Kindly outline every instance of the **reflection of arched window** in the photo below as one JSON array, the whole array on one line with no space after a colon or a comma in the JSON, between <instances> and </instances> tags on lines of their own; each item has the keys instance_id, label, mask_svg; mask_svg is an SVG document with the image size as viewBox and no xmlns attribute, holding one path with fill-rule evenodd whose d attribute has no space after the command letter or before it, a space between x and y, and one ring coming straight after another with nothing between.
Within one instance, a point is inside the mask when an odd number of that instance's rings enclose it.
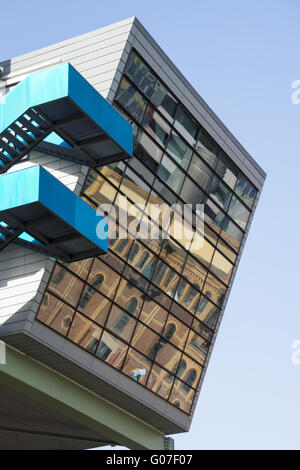
<instances>
[{"instance_id":1,"label":"reflection of arched window","mask_svg":"<svg viewBox=\"0 0 300 470\"><path fill-rule=\"evenodd\" d=\"M168 266L163 262L161 261L159 261L153 277L153 282L157 284L157 285L161 285L160 284L166 271Z\"/></svg>"},{"instance_id":2,"label":"reflection of arched window","mask_svg":"<svg viewBox=\"0 0 300 470\"><path fill-rule=\"evenodd\" d=\"M192 370L190 370L186 378L185 383L182 384L182 389L185 394L189 393L196 379L196 372L193 368Z\"/></svg>"},{"instance_id":3,"label":"reflection of arched window","mask_svg":"<svg viewBox=\"0 0 300 470\"><path fill-rule=\"evenodd\" d=\"M145 263L149 257L149 253L146 252L144 253L143 254L138 265L138 268L141 269L142 269Z\"/></svg>"},{"instance_id":4,"label":"reflection of arched window","mask_svg":"<svg viewBox=\"0 0 300 470\"><path fill-rule=\"evenodd\" d=\"M154 360L155 357L158 352L167 342L167 340L170 340L173 336L176 330L176 325L172 323L168 325L166 330L162 338L158 338L158 340L157 340L149 351L147 355L148 359Z\"/></svg>"},{"instance_id":5,"label":"reflection of arched window","mask_svg":"<svg viewBox=\"0 0 300 470\"><path fill-rule=\"evenodd\" d=\"M193 287L199 287L197 284L194 284L194 286L189 288L189 289L186 295L185 296L184 301L185 305L189 306L192 302L196 296L198 291Z\"/></svg>"},{"instance_id":6,"label":"reflection of arched window","mask_svg":"<svg viewBox=\"0 0 300 470\"><path fill-rule=\"evenodd\" d=\"M187 365L185 361L183 360L182 359L179 363L179 368L178 365L178 361L175 365L172 371L172 374L168 374L167 378L166 376L166 381L169 382L172 380L174 375L176 375L178 379L179 378L181 377L185 370ZM178 371L177 369L178 366ZM177 380L176 381L177 383Z\"/></svg>"},{"instance_id":7,"label":"reflection of arched window","mask_svg":"<svg viewBox=\"0 0 300 470\"><path fill-rule=\"evenodd\" d=\"M86 291L84 295L82 297L79 302L79 306L83 308L85 308L88 303L96 292L93 288L89 286ZM95 289L99 289L102 284L104 280L104 276L101 274L97 274L92 281L91 284Z\"/></svg>"},{"instance_id":8,"label":"reflection of arched window","mask_svg":"<svg viewBox=\"0 0 300 470\"><path fill-rule=\"evenodd\" d=\"M165 333L164 336L166 340L170 340L173 336L176 330L176 328L175 324L172 323L168 325Z\"/></svg>"},{"instance_id":9,"label":"reflection of arched window","mask_svg":"<svg viewBox=\"0 0 300 470\"><path fill-rule=\"evenodd\" d=\"M200 300L198 305L197 308L197 313L201 313L204 309L206 306L208 302L208 299L206 297L202 296L201 300ZM211 292L207 292L206 294L209 299L211 298Z\"/></svg>"},{"instance_id":10,"label":"reflection of arched window","mask_svg":"<svg viewBox=\"0 0 300 470\"><path fill-rule=\"evenodd\" d=\"M127 245L128 243L128 239L121 239L117 245L116 247L116 251L121 254Z\"/></svg>"},{"instance_id":11,"label":"reflection of arched window","mask_svg":"<svg viewBox=\"0 0 300 470\"><path fill-rule=\"evenodd\" d=\"M136 298L132 298L129 303L127 307L126 306L126 311L132 315L134 315L138 305L138 300Z\"/></svg>"},{"instance_id":12,"label":"reflection of arched window","mask_svg":"<svg viewBox=\"0 0 300 470\"><path fill-rule=\"evenodd\" d=\"M181 401L177 400L174 402L174 406L178 408L180 408L180 402Z\"/></svg>"},{"instance_id":13,"label":"reflection of arched window","mask_svg":"<svg viewBox=\"0 0 300 470\"><path fill-rule=\"evenodd\" d=\"M153 258L145 267L143 271L143 275L147 278L150 278L152 275L155 265L155 261Z\"/></svg>"},{"instance_id":14,"label":"reflection of arched window","mask_svg":"<svg viewBox=\"0 0 300 470\"><path fill-rule=\"evenodd\" d=\"M181 279L178 286L177 291L175 295L175 300L177 300L182 296L184 291L187 284L185 280Z\"/></svg>"},{"instance_id":15,"label":"reflection of arched window","mask_svg":"<svg viewBox=\"0 0 300 470\"><path fill-rule=\"evenodd\" d=\"M113 328L116 333L121 333L129 322L130 320L130 316L126 314L128 313L123 313ZM126 308L126 310L129 314L134 315L136 311L138 305L138 301L136 298L132 298L128 304Z\"/></svg>"},{"instance_id":16,"label":"reflection of arched window","mask_svg":"<svg viewBox=\"0 0 300 470\"><path fill-rule=\"evenodd\" d=\"M58 285L63 279L67 272L62 266L53 276L51 281L54 285Z\"/></svg>"},{"instance_id":17,"label":"reflection of arched window","mask_svg":"<svg viewBox=\"0 0 300 470\"><path fill-rule=\"evenodd\" d=\"M171 282L173 279L175 275L175 272L170 270L166 277L163 285L164 287L168 287L168 286Z\"/></svg>"},{"instance_id":18,"label":"reflection of arched window","mask_svg":"<svg viewBox=\"0 0 300 470\"><path fill-rule=\"evenodd\" d=\"M177 373L177 377L181 377L185 370L187 365L185 360L181 360L180 363Z\"/></svg>"},{"instance_id":19,"label":"reflection of arched window","mask_svg":"<svg viewBox=\"0 0 300 470\"><path fill-rule=\"evenodd\" d=\"M139 251L139 245L138 247L137 243L134 243L131 249L129 256L129 262L132 262L138 253Z\"/></svg>"}]
</instances>

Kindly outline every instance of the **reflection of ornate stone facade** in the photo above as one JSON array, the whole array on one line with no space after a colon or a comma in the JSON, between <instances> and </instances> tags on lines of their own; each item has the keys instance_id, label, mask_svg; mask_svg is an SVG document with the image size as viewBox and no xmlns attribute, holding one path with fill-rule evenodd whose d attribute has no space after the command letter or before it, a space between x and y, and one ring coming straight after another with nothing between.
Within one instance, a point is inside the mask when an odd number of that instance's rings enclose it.
<instances>
[{"instance_id":1,"label":"reflection of ornate stone facade","mask_svg":"<svg viewBox=\"0 0 300 470\"><path fill-rule=\"evenodd\" d=\"M210 300L219 305L226 287L207 271L213 259L213 248L206 241L190 251L201 263L192 258L183 247L170 239L164 241L157 265L155 254L159 253L161 240L134 240L129 236L125 239L110 239L110 250L123 259L127 259L127 265L123 273L124 263L111 253L93 261L88 260L68 266L78 277L74 276L65 269L57 265L39 314L39 319L91 352L164 398L168 398L171 390L170 401L188 412L199 380L209 344L210 333L204 324L214 327L219 311ZM89 181L84 193L94 204L113 203L118 207L117 186L135 204L146 205L148 193L126 177L121 180L120 174L108 166L102 169L102 176L94 172L93 179ZM228 283L230 273L221 270L223 264L219 263L215 268ZM193 323L194 331L189 329L194 316L204 323ZM161 204L159 200L151 196L147 204ZM69 306L58 300L51 292L65 300ZM200 296L201 289L206 296ZM185 279L180 277L182 270ZM84 286L85 279L89 284Z\"/></svg>"}]
</instances>

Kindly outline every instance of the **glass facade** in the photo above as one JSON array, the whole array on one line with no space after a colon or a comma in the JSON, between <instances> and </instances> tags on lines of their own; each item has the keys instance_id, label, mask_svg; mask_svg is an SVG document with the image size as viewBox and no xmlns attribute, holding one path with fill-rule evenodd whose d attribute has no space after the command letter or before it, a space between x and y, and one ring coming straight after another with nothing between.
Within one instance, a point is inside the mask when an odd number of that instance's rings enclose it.
<instances>
[{"instance_id":1,"label":"glass facade","mask_svg":"<svg viewBox=\"0 0 300 470\"><path fill-rule=\"evenodd\" d=\"M155 237L134 239L129 232L128 238L110 238L109 253L100 257L64 265L57 262L37 316L39 320L167 401L189 414L215 330L222 305L257 192L253 185L167 88L136 52L132 49L116 94L114 105L134 126L134 157L126 162L116 163L90 171L80 196L95 208L100 204L113 204L117 214L108 213L108 221L116 221L117 235L122 228L122 211L119 207L121 194L125 196L140 225L150 228ZM172 213L169 238L162 237L166 228L161 217L151 219L145 211L150 205L162 203L182 207L184 203L192 204L194 216L197 204L204 204L205 216L204 242L199 247L197 230L188 250L185 241L176 239L172 235L176 222L176 212Z\"/></svg>"}]
</instances>

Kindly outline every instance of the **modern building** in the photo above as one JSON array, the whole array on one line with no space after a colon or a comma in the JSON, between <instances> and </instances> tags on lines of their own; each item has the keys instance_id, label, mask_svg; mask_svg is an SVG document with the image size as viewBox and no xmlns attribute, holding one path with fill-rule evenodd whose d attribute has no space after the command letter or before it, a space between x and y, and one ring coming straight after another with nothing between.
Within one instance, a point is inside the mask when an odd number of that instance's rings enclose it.
<instances>
[{"instance_id":1,"label":"modern building","mask_svg":"<svg viewBox=\"0 0 300 470\"><path fill-rule=\"evenodd\" d=\"M71 157L80 146L73 145L68 158L61 158L67 150L56 142L42 140L9 170L7 175L39 164L95 210L101 204L112 204L115 210L108 213L109 251L75 261L57 256L52 252L33 252L23 243L12 243L0 252L0 339L6 343L6 364L0 365L0 448L84 448L112 444L118 444L137 449L164 449L173 443L164 437L189 430L212 350L266 175L183 76L136 18L131 18L81 36L2 62L1 91L3 100L16 85L32 74L53 70L65 63L71 64L132 126L134 139L133 158L126 154L124 159L112 159L91 168ZM139 219L138 225L150 228L152 237L135 239L130 230L127 238L111 237L110 228L115 220L118 235L123 228L122 195L127 198L130 221ZM184 204L192 204L193 215L190 228L195 237L187 244L187 234L181 239L175 236L177 219ZM164 204L172 208L170 225L166 228L162 217L149 217L150 204ZM199 233L196 228L196 204L204 204L204 239L198 244ZM167 228L171 234L169 238L164 237Z\"/></svg>"}]
</instances>

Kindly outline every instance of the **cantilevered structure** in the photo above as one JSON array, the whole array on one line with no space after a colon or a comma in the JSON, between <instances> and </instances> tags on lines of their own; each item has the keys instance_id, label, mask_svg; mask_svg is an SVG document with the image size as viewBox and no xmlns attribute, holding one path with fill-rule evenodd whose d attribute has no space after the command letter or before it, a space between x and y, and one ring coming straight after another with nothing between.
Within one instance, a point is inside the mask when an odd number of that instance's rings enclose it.
<instances>
[{"instance_id":1,"label":"cantilevered structure","mask_svg":"<svg viewBox=\"0 0 300 470\"><path fill-rule=\"evenodd\" d=\"M127 197L130 211L138 204L140 222L149 226L157 237L134 239L130 231L127 238L109 238L109 252L74 262L62 261L48 253L36 253L15 241L0 252L0 337L7 345L7 364L0 366L0 404L2 444L3 448L83 448L115 443L138 449L161 449L172 445L166 436L189 430L211 353L263 185L265 173L218 118L135 17L2 63L2 104L24 79L30 81L33 73L51 74L57 66L82 75L106 101L99 99L107 111L130 123L134 137L133 158L121 135L119 142L113 133L116 127L106 127L84 108L85 101L72 96L66 100L61 94L62 106L52 114L53 104L24 107L1 127L4 137L2 165L11 173L40 165L95 211L100 204L112 204L118 213L122 195ZM204 205L204 244L193 243L200 236L196 229L191 246L173 236L164 239L160 219L147 218L147 210L152 203L173 206L171 229L176 225L176 213L183 204ZM19 128L10 126L22 114ZM117 234L122 228L122 220L117 219ZM21 132L19 142L15 141L15 131ZM111 212L108 216L108 228L113 220ZM10 158L20 161L11 167Z\"/></svg>"}]
</instances>

